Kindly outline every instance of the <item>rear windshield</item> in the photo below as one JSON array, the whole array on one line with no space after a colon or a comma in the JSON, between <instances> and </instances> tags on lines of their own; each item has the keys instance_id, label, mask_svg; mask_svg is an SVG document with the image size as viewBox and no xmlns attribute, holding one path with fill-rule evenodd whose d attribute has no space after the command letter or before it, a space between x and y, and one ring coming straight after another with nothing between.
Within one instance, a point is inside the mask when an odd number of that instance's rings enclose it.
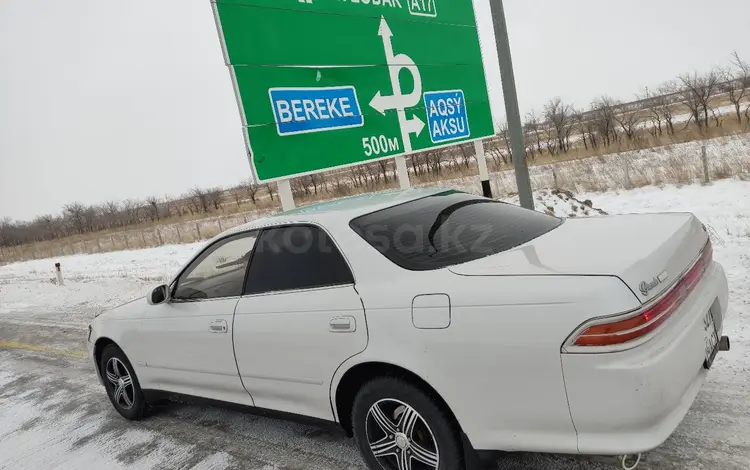
<instances>
[{"instance_id":1,"label":"rear windshield","mask_svg":"<svg viewBox=\"0 0 750 470\"><path fill-rule=\"evenodd\" d=\"M563 221L557 218L509 204L494 201L455 191L448 191L392 207L359 217L350 222L350 226L372 246L397 265L410 270L433 270L478 259L512 249L544 234L560 225Z\"/></svg>"}]
</instances>

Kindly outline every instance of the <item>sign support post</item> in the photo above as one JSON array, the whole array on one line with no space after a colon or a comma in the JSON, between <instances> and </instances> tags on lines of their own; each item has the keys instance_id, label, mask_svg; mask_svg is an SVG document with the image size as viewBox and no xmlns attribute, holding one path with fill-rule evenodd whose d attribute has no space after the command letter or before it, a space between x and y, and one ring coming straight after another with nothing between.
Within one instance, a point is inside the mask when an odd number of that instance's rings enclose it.
<instances>
[{"instance_id":1,"label":"sign support post","mask_svg":"<svg viewBox=\"0 0 750 470\"><path fill-rule=\"evenodd\" d=\"M520 202L522 207L534 210L534 204L525 153L525 147L514 74L503 3L503 0L490 0L493 23L502 81L504 99L512 151L512 157L514 164Z\"/></svg>"},{"instance_id":2,"label":"sign support post","mask_svg":"<svg viewBox=\"0 0 750 470\"><path fill-rule=\"evenodd\" d=\"M480 139L474 142L476 159L479 171L480 179L483 195L485 197L492 198L492 193L489 179L489 175L483 141Z\"/></svg>"},{"instance_id":3,"label":"sign support post","mask_svg":"<svg viewBox=\"0 0 750 470\"><path fill-rule=\"evenodd\" d=\"M408 189L412 186L410 184L408 170L405 157L403 156L399 156L395 158L396 170L397 175L399 183L401 189Z\"/></svg>"},{"instance_id":4,"label":"sign support post","mask_svg":"<svg viewBox=\"0 0 750 470\"><path fill-rule=\"evenodd\" d=\"M284 179L277 182L277 186L279 197L281 201L283 211L287 211L291 210L295 208L295 204L291 187L290 180L288 179Z\"/></svg>"}]
</instances>

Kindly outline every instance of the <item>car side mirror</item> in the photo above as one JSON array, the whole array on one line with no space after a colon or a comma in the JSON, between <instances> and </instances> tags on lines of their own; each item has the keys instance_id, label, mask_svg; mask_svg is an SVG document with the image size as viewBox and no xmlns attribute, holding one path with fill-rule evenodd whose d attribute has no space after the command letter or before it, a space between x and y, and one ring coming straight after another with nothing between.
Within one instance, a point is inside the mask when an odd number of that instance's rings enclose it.
<instances>
[{"instance_id":1,"label":"car side mirror","mask_svg":"<svg viewBox=\"0 0 750 470\"><path fill-rule=\"evenodd\" d=\"M167 285L160 285L151 292L147 298L149 305L157 305L169 301L169 290Z\"/></svg>"}]
</instances>

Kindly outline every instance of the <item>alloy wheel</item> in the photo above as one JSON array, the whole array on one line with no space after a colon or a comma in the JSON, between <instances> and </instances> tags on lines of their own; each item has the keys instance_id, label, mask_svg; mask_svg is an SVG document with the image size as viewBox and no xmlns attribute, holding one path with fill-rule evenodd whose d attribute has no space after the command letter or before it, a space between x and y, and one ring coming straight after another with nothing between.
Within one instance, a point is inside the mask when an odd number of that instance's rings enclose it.
<instances>
[{"instance_id":1,"label":"alloy wheel","mask_svg":"<svg viewBox=\"0 0 750 470\"><path fill-rule=\"evenodd\" d=\"M382 467L387 470L423 470L427 469L436 470L439 465L439 454L437 444L431 429L424 418L412 407L407 404L395 399L382 399L371 406L367 414L365 425L367 436L368 444L373 454Z\"/></svg>"},{"instance_id":2,"label":"alloy wheel","mask_svg":"<svg viewBox=\"0 0 750 470\"><path fill-rule=\"evenodd\" d=\"M123 362L115 357L111 357L107 363L105 369L106 378L111 384L113 388L113 399L116 404L126 410L132 408L134 402L135 394L132 376Z\"/></svg>"}]
</instances>

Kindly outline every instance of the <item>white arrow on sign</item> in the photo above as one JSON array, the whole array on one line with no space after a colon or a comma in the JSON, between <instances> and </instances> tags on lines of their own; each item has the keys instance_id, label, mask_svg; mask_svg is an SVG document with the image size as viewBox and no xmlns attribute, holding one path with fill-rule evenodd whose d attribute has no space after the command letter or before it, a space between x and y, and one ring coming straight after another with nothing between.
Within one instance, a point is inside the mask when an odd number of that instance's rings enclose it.
<instances>
[{"instance_id":1,"label":"white arrow on sign","mask_svg":"<svg viewBox=\"0 0 750 470\"><path fill-rule=\"evenodd\" d=\"M383 96L379 90L371 101L370 105L373 109L377 110L380 114L385 115L385 111L391 109L398 109L400 102L400 97L394 96Z\"/></svg>"},{"instance_id":2,"label":"white arrow on sign","mask_svg":"<svg viewBox=\"0 0 750 470\"><path fill-rule=\"evenodd\" d=\"M415 115L411 119L407 120L406 125L408 133L413 133L419 136L424 128L425 124L422 120Z\"/></svg>"},{"instance_id":3,"label":"white arrow on sign","mask_svg":"<svg viewBox=\"0 0 750 470\"><path fill-rule=\"evenodd\" d=\"M385 97L379 90L370 102L371 107L384 115L386 110L396 109L401 130L404 149L407 153L413 151L410 139L410 134L420 135L425 126L424 122L417 116L407 119L405 109L416 106L422 100L422 80L418 68L412 59L404 54L394 54L392 43L393 34L385 18L381 16L381 20L377 34L382 37L392 88L395 94ZM407 69L412 75L414 83L414 88L411 93L403 94L399 78L401 69Z\"/></svg>"}]
</instances>

